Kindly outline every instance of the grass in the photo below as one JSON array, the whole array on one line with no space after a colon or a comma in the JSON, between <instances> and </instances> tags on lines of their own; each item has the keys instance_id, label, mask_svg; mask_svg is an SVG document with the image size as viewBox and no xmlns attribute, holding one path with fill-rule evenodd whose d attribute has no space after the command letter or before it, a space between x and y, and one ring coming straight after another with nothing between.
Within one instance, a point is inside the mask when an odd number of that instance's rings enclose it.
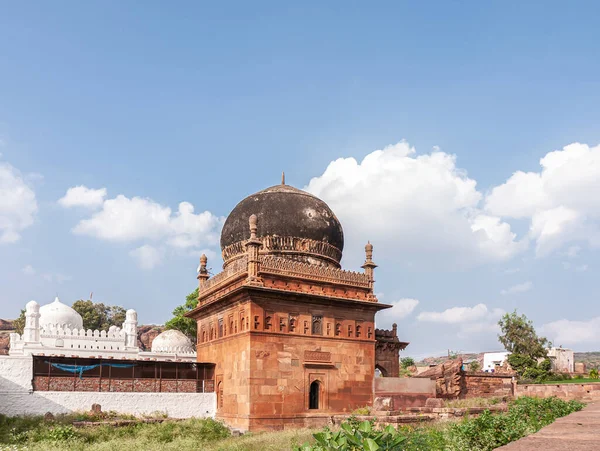
<instances>
[{"instance_id":1,"label":"grass","mask_svg":"<svg viewBox=\"0 0 600 451\"><path fill-rule=\"evenodd\" d=\"M536 384L571 384L596 383L600 383L600 379L584 378L571 378L573 379L553 380L546 380L539 382L518 382L520 383L529 385Z\"/></svg>"},{"instance_id":2,"label":"grass","mask_svg":"<svg viewBox=\"0 0 600 451\"><path fill-rule=\"evenodd\" d=\"M213 451L281 451L292 450L305 443L310 445L315 443L313 434L319 431L306 429L259 433L251 433L238 437L232 437L229 430L221 423L211 419L190 419L182 421L167 421L160 423L137 423L121 427L103 426L83 428L73 428L72 422L85 420L89 421L112 420L122 418L116 414L104 413L99 415L81 414L63 415L47 421L42 417L17 417L11 418L0 415L0 451L61 451L65 450L82 451L111 451L117 449L131 451L190 451L194 450ZM511 402L508 412L492 415L488 411L476 418L465 417L462 421L440 423L416 427L400 426L397 432L406 437L400 450L411 451L431 450L468 451L485 451L493 449L490 444L498 446L531 433L559 418L583 407L581 403L561 401L555 398L541 399L524 397ZM466 407L482 406L484 400L473 398Z\"/></svg>"},{"instance_id":3,"label":"grass","mask_svg":"<svg viewBox=\"0 0 600 451\"><path fill-rule=\"evenodd\" d=\"M449 408L460 408L483 407L487 407L501 404L503 402L502 398L483 398L480 397L476 398L461 399L451 400L444 400L444 407Z\"/></svg>"}]
</instances>

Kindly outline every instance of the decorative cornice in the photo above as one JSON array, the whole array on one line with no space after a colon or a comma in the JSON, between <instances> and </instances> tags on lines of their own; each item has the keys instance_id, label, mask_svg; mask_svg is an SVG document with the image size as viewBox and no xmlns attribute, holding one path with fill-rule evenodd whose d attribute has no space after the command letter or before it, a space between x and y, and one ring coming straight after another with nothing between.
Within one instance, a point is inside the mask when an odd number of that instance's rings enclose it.
<instances>
[{"instance_id":1,"label":"decorative cornice","mask_svg":"<svg viewBox=\"0 0 600 451\"><path fill-rule=\"evenodd\" d=\"M263 243L259 255L267 255L271 254L280 255L286 255L317 259L321 261L326 265L332 266L339 268L342 256L342 252L337 248L323 241L319 241L305 238L293 237L271 236L257 237ZM245 247L246 241L241 241L232 244L226 247L222 251L222 255L224 262L224 269L235 261L246 252Z\"/></svg>"}]
</instances>

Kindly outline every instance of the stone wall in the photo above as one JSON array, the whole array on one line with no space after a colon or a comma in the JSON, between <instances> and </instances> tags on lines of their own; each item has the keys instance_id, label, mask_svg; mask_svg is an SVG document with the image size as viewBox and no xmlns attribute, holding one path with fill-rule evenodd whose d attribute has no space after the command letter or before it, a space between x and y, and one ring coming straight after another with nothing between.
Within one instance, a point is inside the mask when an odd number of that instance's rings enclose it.
<instances>
[{"instance_id":1,"label":"stone wall","mask_svg":"<svg viewBox=\"0 0 600 451\"><path fill-rule=\"evenodd\" d=\"M595 401L600 401L600 382L596 383L588 383L540 384L517 384L516 389L516 396L544 397L543 398L554 396L564 400L578 400L586 402Z\"/></svg>"},{"instance_id":2,"label":"stone wall","mask_svg":"<svg viewBox=\"0 0 600 451\"><path fill-rule=\"evenodd\" d=\"M436 385L435 381L424 378L397 378L380 377L374 379L375 399L374 397L373 409L377 411L394 411L405 410L411 407L420 407L425 405L427 398L436 398Z\"/></svg>"},{"instance_id":3,"label":"stone wall","mask_svg":"<svg viewBox=\"0 0 600 451\"><path fill-rule=\"evenodd\" d=\"M464 382L462 386L461 398L471 398L482 397L486 398L497 397L513 397L513 379L511 375L507 375L487 373L468 373L463 375Z\"/></svg>"},{"instance_id":4,"label":"stone wall","mask_svg":"<svg viewBox=\"0 0 600 451\"><path fill-rule=\"evenodd\" d=\"M8 416L25 415L43 415L47 412L59 414L81 411L90 411L92 404L100 404L104 411L114 411L125 414L140 415L161 412L173 418L214 417L216 409L216 395L212 393L120 393L98 392L42 392L22 393L1 393L0 413Z\"/></svg>"},{"instance_id":5,"label":"stone wall","mask_svg":"<svg viewBox=\"0 0 600 451\"><path fill-rule=\"evenodd\" d=\"M109 379L69 377L57 377L35 376L33 380L34 391L68 391L123 392L150 392L183 393L193 393L197 392L197 380L143 379L145 378L126 379L121 379L113 378Z\"/></svg>"},{"instance_id":6,"label":"stone wall","mask_svg":"<svg viewBox=\"0 0 600 451\"><path fill-rule=\"evenodd\" d=\"M216 409L216 393L148 393L80 391L34 391L32 382L33 366L33 356L1 356L0 361L0 413L10 416L19 415L42 415L48 412L56 414L90 410L93 403L100 404L105 411L113 410L122 413L138 415L162 412L174 418L205 417L214 417ZM85 389L92 379L77 380L80 389Z\"/></svg>"}]
</instances>

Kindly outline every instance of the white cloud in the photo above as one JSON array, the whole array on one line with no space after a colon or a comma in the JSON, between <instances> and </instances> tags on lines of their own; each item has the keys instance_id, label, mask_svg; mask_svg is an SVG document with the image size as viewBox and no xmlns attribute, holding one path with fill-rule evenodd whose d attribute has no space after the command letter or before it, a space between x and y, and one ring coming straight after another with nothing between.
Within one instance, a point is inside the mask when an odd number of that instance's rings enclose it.
<instances>
[{"instance_id":1,"label":"white cloud","mask_svg":"<svg viewBox=\"0 0 600 451\"><path fill-rule=\"evenodd\" d=\"M420 321L454 325L458 327L458 336L462 338L477 334L490 334L499 332L498 319L505 313L503 309L495 308L490 309L485 304L481 303L471 307L453 307L440 312L423 312L418 315L417 319Z\"/></svg>"},{"instance_id":2,"label":"white cloud","mask_svg":"<svg viewBox=\"0 0 600 451\"><path fill-rule=\"evenodd\" d=\"M515 274L520 272L522 270L519 268L508 268L504 270L505 275L506 274Z\"/></svg>"},{"instance_id":3,"label":"white cloud","mask_svg":"<svg viewBox=\"0 0 600 451\"><path fill-rule=\"evenodd\" d=\"M586 321L574 321L563 319L545 324L540 329L540 333L552 341L555 346L564 345L577 345L583 343L596 343L600 342L600 317L596 317Z\"/></svg>"},{"instance_id":4,"label":"white cloud","mask_svg":"<svg viewBox=\"0 0 600 451\"><path fill-rule=\"evenodd\" d=\"M529 291L533 288L533 284L530 280L526 282L514 285L506 289L501 290L501 294L504 295L508 295L512 294L523 293Z\"/></svg>"},{"instance_id":5,"label":"white cloud","mask_svg":"<svg viewBox=\"0 0 600 451\"><path fill-rule=\"evenodd\" d=\"M26 265L26 266L22 268L22 272L26 275L34 275L36 274L36 270L30 265Z\"/></svg>"},{"instance_id":6,"label":"white cloud","mask_svg":"<svg viewBox=\"0 0 600 451\"><path fill-rule=\"evenodd\" d=\"M58 203L65 208L76 207L96 208L102 205L107 194L106 188L96 189L91 189L82 185L80 186L72 187L68 189L64 197L58 200Z\"/></svg>"},{"instance_id":7,"label":"white cloud","mask_svg":"<svg viewBox=\"0 0 600 451\"><path fill-rule=\"evenodd\" d=\"M38 208L34 191L28 186L18 170L9 164L0 162L0 244L17 242L21 237L21 232L25 229L33 224L34 218Z\"/></svg>"},{"instance_id":8,"label":"white cloud","mask_svg":"<svg viewBox=\"0 0 600 451\"><path fill-rule=\"evenodd\" d=\"M487 211L496 216L514 218L524 218L530 221L529 237L536 241L536 252L538 256L548 255L572 241L583 241L593 246L600 246L600 197L594 194L600 191L600 146L590 147L585 144L573 143L560 150L549 152L540 160L541 170L537 172L516 172L503 184L494 188L487 197L485 203ZM575 257L579 251L578 246L572 246L572 253Z\"/></svg>"},{"instance_id":9,"label":"white cloud","mask_svg":"<svg viewBox=\"0 0 600 451\"><path fill-rule=\"evenodd\" d=\"M137 262L140 267L146 270L150 270L157 266L161 262L162 258L161 252L157 249L149 245L145 245L133 250L129 253Z\"/></svg>"},{"instance_id":10,"label":"white cloud","mask_svg":"<svg viewBox=\"0 0 600 451\"><path fill-rule=\"evenodd\" d=\"M72 280L71 276L58 273L45 273L40 276L49 283L63 284L62 283Z\"/></svg>"},{"instance_id":11,"label":"white cloud","mask_svg":"<svg viewBox=\"0 0 600 451\"><path fill-rule=\"evenodd\" d=\"M390 304L394 307L390 309L383 311L382 315L393 320L398 320L402 319L406 317L412 313L419 303L419 301L415 299L408 298L404 298Z\"/></svg>"},{"instance_id":12,"label":"white cloud","mask_svg":"<svg viewBox=\"0 0 600 451\"><path fill-rule=\"evenodd\" d=\"M447 309L442 312L423 312L418 315L417 320L422 321L452 324L475 321L484 318L489 314L489 310L485 304L480 303L472 307L454 307Z\"/></svg>"},{"instance_id":13,"label":"white cloud","mask_svg":"<svg viewBox=\"0 0 600 451\"><path fill-rule=\"evenodd\" d=\"M429 154L417 155L414 148L403 142L369 153L360 163L353 158L341 158L330 163L322 175L311 180L306 189L324 200L330 205L346 228L349 248L359 247L362 241L370 237L376 241L377 249L398 254L409 260L431 261L432 256L454 266L476 262L506 260L527 247L526 241L517 242L509 225L497 217L481 211L479 205L483 196L476 188L476 181L468 177L465 171L457 167L455 156L436 150Z\"/></svg>"},{"instance_id":14,"label":"white cloud","mask_svg":"<svg viewBox=\"0 0 600 451\"><path fill-rule=\"evenodd\" d=\"M154 242L162 241L174 248L185 250L218 243L218 234L223 220L207 211L195 215L193 205L187 202L181 202L177 212L173 213L169 207L163 206L149 199L137 197L129 198L123 195L119 195L115 198L105 200L100 209L90 217L82 220L74 227L73 232L77 234L90 236L108 241L121 242L149 241Z\"/></svg>"}]
</instances>

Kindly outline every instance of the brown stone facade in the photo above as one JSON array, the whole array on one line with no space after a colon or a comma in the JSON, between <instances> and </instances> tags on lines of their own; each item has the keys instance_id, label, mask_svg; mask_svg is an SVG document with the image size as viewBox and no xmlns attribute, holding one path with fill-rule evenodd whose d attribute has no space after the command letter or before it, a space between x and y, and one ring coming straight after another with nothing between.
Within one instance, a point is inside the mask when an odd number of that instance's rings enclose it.
<instances>
[{"instance_id":1,"label":"brown stone facade","mask_svg":"<svg viewBox=\"0 0 600 451\"><path fill-rule=\"evenodd\" d=\"M327 424L333 414L350 412L356 408L372 404L375 367L375 313L390 306L379 304L373 289L375 264L372 259L373 247L370 243L365 246L366 259L362 267L364 272L344 271L339 264L343 248L343 231L336 217L325 203L309 194L288 186L282 180L282 185L269 188L248 197L238 204L226 220L221 236L221 248L225 264L222 272L212 277L208 275L206 255L200 257L198 307L185 315L197 320L197 361L214 363L217 398L217 417L231 426L247 431L271 430Z\"/></svg>"},{"instance_id":2,"label":"brown stone facade","mask_svg":"<svg viewBox=\"0 0 600 451\"><path fill-rule=\"evenodd\" d=\"M217 417L236 427L245 430L278 429L323 423L329 413L343 413L372 403L372 383L374 374L375 344L373 329L375 309L370 305L349 305L343 310L339 304L327 299L304 294L275 293L269 290L254 288L245 288L234 294L220 307L214 304L199 321L197 353L199 361L216 362L215 377L217 396ZM315 382L319 385L318 408L310 408L310 385Z\"/></svg>"},{"instance_id":3,"label":"brown stone facade","mask_svg":"<svg viewBox=\"0 0 600 451\"><path fill-rule=\"evenodd\" d=\"M404 349L410 344L407 342L400 342L397 335L397 325L393 324L392 329L388 330L376 329L375 333L376 343L376 360L375 364L376 368L380 370L383 377L398 377L400 368L399 361L399 352Z\"/></svg>"}]
</instances>

